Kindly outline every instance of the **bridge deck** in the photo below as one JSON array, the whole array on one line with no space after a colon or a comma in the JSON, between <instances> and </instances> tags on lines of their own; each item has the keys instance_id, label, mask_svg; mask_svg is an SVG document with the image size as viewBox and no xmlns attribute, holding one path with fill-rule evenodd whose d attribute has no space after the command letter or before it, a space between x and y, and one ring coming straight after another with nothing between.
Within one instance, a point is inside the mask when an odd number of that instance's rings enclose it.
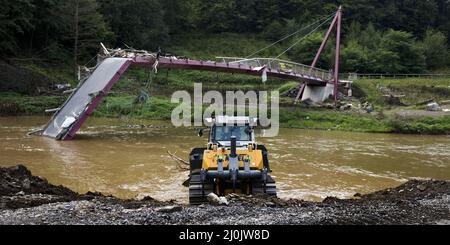
<instances>
[{"instance_id":1,"label":"bridge deck","mask_svg":"<svg viewBox=\"0 0 450 245\"><path fill-rule=\"evenodd\" d=\"M43 130L41 135L61 140L68 140L72 139L85 121L124 72L132 65L152 67L157 63L158 67L176 69L184 69L203 70L232 73L240 73L258 76L262 76L264 72L269 76L293 80L299 80L305 82L310 85L324 86L331 81L331 73L326 71L287 61L260 58L250 59L222 58L222 62L212 61L204 61L185 59L181 59L173 57L161 57L157 60L155 55L150 54L140 55L133 55L131 58L128 54L124 56L107 58L100 63L93 72L72 94L55 114Z\"/></svg>"},{"instance_id":2,"label":"bridge deck","mask_svg":"<svg viewBox=\"0 0 450 245\"><path fill-rule=\"evenodd\" d=\"M220 72L248 74L258 76L262 76L264 69L268 77L274 77L291 80L299 80L307 83L311 85L315 85L324 86L332 80L332 74L328 71L323 70L292 62L280 60L264 58L245 59L231 58L221 58L223 61L205 61L186 59L181 59L173 57L161 57L159 60L158 67L174 69L180 69L203 70ZM134 65L151 66L155 63L156 59L149 56L139 56L134 59Z\"/></svg>"}]
</instances>

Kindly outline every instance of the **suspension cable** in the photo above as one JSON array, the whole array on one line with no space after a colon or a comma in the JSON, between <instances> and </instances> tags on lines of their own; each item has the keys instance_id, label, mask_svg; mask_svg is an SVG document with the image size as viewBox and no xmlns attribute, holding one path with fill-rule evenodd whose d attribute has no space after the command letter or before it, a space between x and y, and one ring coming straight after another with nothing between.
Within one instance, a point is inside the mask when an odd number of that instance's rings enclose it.
<instances>
[{"instance_id":1,"label":"suspension cable","mask_svg":"<svg viewBox=\"0 0 450 245\"><path fill-rule=\"evenodd\" d=\"M285 36L279 40L257 51L246 57L244 58L247 59L269 48L297 34L320 22L324 20L328 20L336 14L334 13L332 14L330 14L330 15L320 19L296 31L295 32Z\"/></svg>"},{"instance_id":2,"label":"suspension cable","mask_svg":"<svg viewBox=\"0 0 450 245\"><path fill-rule=\"evenodd\" d=\"M277 59L293 48L295 46L302 41L312 34L334 17L334 14L330 16L329 15L328 19L327 19L315 28L310 32L301 38L291 45L291 46L276 57L273 59Z\"/></svg>"}]
</instances>

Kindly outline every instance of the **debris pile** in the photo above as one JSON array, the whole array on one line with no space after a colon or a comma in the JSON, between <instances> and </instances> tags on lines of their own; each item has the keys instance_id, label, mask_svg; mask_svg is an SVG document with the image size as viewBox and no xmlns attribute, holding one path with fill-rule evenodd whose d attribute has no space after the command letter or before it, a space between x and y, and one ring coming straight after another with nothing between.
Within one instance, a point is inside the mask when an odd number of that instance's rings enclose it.
<instances>
[{"instance_id":1,"label":"debris pile","mask_svg":"<svg viewBox=\"0 0 450 245\"><path fill-rule=\"evenodd\" d=\"M226 225L301 224L450 224L450 181L420 180L412 180L398 187L379 191L368 195L356 194L353 199L340 199L333 197L326 198L323 202L310 202L293 199L286 200L262 195L248 196L236 194L230 194L225 197L212 196L208 197L214 205L204 204L200 206L192 206L170 202L159 202L150 197L139 200L124 200L96 193L78 194L64 187L51 185L43 178L33 176L23 165L9 168L0 168L0 224L86 224L90 225L101 224L153 224L161 224L205 225L212 224Z\"/></svg>"},{"instance_id":2,"label":"debris pile","mask_svg":"<svg viewBox=\"0 0 450 245\"><path fill-rule=\"evenodd\" d=\"M438 103L434 102L432 103L427 104L426 110L429 111L434 111L434 112L438 111L442 111L442 110L441 106Z\"/></svg>"}]
</instances>

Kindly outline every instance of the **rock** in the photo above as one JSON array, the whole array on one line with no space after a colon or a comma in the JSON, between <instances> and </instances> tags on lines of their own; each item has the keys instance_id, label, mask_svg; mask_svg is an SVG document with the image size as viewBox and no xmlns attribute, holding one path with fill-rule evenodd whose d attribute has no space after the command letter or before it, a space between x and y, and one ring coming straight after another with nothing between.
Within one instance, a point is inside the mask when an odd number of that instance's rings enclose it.
<instances>
[{"instance_id":1,"label":"rock","mask_svg":"<svg viewBox=\"0 0 450 245\"><path fill-rule=\"evenodd\" d=\"M211 193L207 195L207 200L212 204L218 204L220 202L220 198L215 194L213 193Z\"/></svg>"},{"instance_id":2,"label":"rock","mask_svg":"<svg viewBox=\"0 0 450 245\"><path fill-rule=\"evenodd\" d=\"M415 104L417 106L427 105L428 104L433 102L435 100L431 99L426 99L428 100L421 101Z\"/></svg>"},{"instance_id":3,"label":"rock","mask_svg":"<svg viewBox=\"0 0 450 245\"><path fill-rule=\"evenodd\" d=\"M306 99L308 100L305 100L301 102L303 106L308 107L312 107L316 105L316 103L310 99Z\"/></svg>"},{"instance_id":4,"label":"rock","mask_svg":"<svg viewBox=\"0 0 450 245\"><path fill-rule=\"evenodd\" d=\"M229 204L228 200L224 197L220 197L219 200L220 198L219 205L224 205L228 206Z\"/></svg>"},{"instance_id":5,"label":"rock","mask_svg":"<svg viewBox=\"0 0 450 245\"><path fill-rule=\"evenodd\" d=\"M384 97L386 102L390 105L403 106L405 106L405 104L401 102L401 98L405 97L403 96L405 95L385 95Z\"/></svg>"},{"instance_id":6,"label":"rock","mask_svg":"<svg viewBox=\"0 0 450 245\"><path fill-rule=\"evenodd\" d=\"M211 193L209 194L208 194L207 198L210 203L214 205L227 205L229 204L227 199L224 197L218 197L215 193Z\"/></svg>"},{"instance_id":7,"label":"rock","mask_svg":"<svg viewBox=\"0 0 450 245\"><path fill-rule=\"evenodd\" d=\"M336 197L326 197L322 202L322 203L331 204L336 203L340 201L341 200Z\"/></svg>"},{"instance_id":8,"label":"rock","mask_svg":"<svg viewBox=\"0 0 450 245\"><path fill-rule=\"evenodd\" d=\"M353 106L351 105L353 104L348 104L341 106L339 109L342 111L347 110L351 110Z\"/></svg>"},{"instance_id":9,"label":"rock","mask_svg":"<svg viewBox=\"0 0 450 245\"><path fill-rule=\"evenodd\" d=\"M182 211L182 207L180 206L175 205L173 206L168 206L156 208L155 209L156 212L166 213L170 213Z\"/></svg>"},{"instance_id":10,"label":"rock","mask_svg":"<svg viewBox=\"0 0 450 245\"><path fill-rule=\"evenodd\" d=\"M48 184L48 181L45 177L39 176L36 177L39 178L43 183Z\"/></svg>"},{"instance_id":11,"label":"rock","mask_svg":"<svg viewBox=\"0 0 450 245\"><path fill-rule=\"evenodd\" d=\"M274 207L277 205L275 203L271 202L267 202L266 201L265 206L270 207Z\"/></svg>"},{"instance_id":12,"label":"rock","mask_svg":"<svg viewBox=\"0 0 450 245\"><path fill-rule=\"evenodd\" d=\"M22 185L22 186L25 190L29 190L31 188L31 184L29 179L27 178L23 180Z\"/></svg>"},{"instance_id":13,"label":"rock","mask_svg":"<svg viewBox=\"0 0 450 245\"><path fill-rule=\"evenodd\" d=\"M444 220L440 220L436 222L436 225L450 225L450 220L442 219Z\"/></svg>"},{"instance_id":14,"label":"rock","mask_svg":"<svg viewBox=\"0 0 450 245\"><path fill-rule=\"evenodd\" d=\"M122 213L125 213L126 214L135 212L138 213L142 211L142 209L124 209L123 208Z\"/></svg>"},{"instance_id":15,"label":"rock","mask_svg":"<svg viewBox=\"0 0 450 245\"><path fill-rule=\"evenodd\" d=\"M230 193L229 195L228 193L228 198L232 199L235 198L239 197L239 195L235 193Z\"/></svg>"},{"instance_id":16,"label":"rock","mask_svg":"<svg viewBox=\"0 0 450 245\"><path fill-rule=\"evenodd\" d=\"M442 109L438 103L435 102L427 104L427 106L426 110L429 111L442 111Z\"/></svg>"},{"instance_id":17,"label":"rock","mask_svg":"<svg viewBox=\"0 0 450 245\"><path fill-rule=\"evenodd\" d=\"M440 104L443 105L450 105L450 100L445 100L447 101L441 101Z\"/></svg>"},{"instance_id":18,"label":"rock","mask_svg":"<svg viewBox=\"0 0 450 245\"><path fill-rule=\"evenodd\" d=\"M93 192L89 191L84 195L95 197L104 197L104 195L100 192Z\"/></svg>"},{"instance_id":19,"label":"rock","mask_svg":"<svg viewBox=\"0 0 450 245\"><path fill-rule=\"evenodd\" d=\"M418 185L417 188L418 189L421 191L425 191L426 190L426 186L424 185Z\"/></svg>"},{"instance_id":20,"label":"rock","mask_svg":"<svg viewBox=\"0 0 450 245\"><path fill-rule=\"evenodd\" d=\"M146 197L142 198L142 201L157 201L155 199L149 196L144 196Z\"/></svg>"},{"instance_id":21,"label":"rock","mask_svg":"<svg viewBox=\"0 0 450 245\"><path fill-rule=\"evenodd\" d=\"M355 193L353 197L360 198L362 197L362 194L360 193L356 193L356 195Z\"/></svg>"}]
</instances>

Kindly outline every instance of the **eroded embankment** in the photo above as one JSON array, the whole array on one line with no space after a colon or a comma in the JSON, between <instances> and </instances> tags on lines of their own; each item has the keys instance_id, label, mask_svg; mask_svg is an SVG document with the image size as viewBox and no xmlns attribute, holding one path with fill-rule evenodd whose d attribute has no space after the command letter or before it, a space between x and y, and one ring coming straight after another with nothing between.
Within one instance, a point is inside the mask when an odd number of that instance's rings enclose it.
<instances>
[{"instance_id":1,"label":"eroded embankment","mask_svg":"<svg viewBox=\"0 0 450 245\"><path fill-rule=\"evenodd\" d=\"M180 205L173 202L160 202L149 197L139 200L123 200L110 196L105 196L99 193L78 194L62 186L55 186L49 183L43 178L34 176L23 165L9 168L0 168L0 224L450 224L450 181L422 180L412 180L398 187L381 191L366 195L356 195L355 199L345 200L330 197L321 202L308 202L300 200L285 200L261 196L250 197L235 195L227 196L230 202L229 206L216 206L210 205L194 206Z\"/></svg>"}]
</instances>

